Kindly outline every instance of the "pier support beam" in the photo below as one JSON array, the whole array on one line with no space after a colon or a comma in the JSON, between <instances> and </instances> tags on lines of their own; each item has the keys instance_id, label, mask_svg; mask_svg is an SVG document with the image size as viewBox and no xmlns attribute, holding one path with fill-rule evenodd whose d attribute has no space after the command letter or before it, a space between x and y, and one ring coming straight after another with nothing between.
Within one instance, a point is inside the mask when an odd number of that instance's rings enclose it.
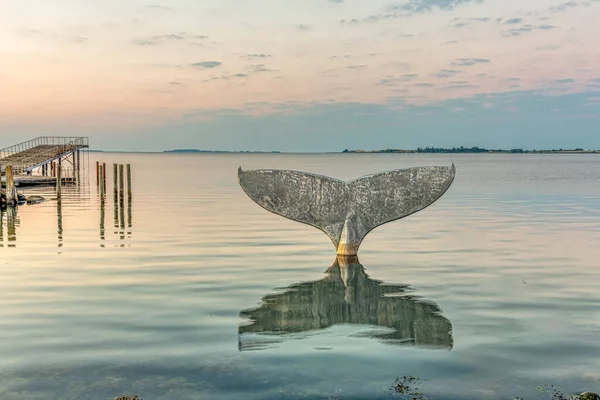
<instances>
[{"instance_id":1,"label":"pier support beam","mask_svg":"<svg viewBox=\"0 0 600 400\"><path fill-rule=\"evenodd\" d=\"M61 199L60 198L62 194L62 166L60 161L56 167L56 190L57 198Z\"/></svg>"}]
</instances>

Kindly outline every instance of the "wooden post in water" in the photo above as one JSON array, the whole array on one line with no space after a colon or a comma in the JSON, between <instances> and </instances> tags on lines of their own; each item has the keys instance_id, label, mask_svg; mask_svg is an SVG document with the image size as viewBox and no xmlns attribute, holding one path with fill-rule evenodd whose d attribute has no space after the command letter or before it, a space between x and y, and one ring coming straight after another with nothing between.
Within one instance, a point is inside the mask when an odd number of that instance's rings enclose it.
<instances>
[{"instance_id":1,"label":"wooden post in water","mask_svg":"<svg viewBox=\"0 0 600 400\"><path fill-rule=\"evenodd\" d=\"M128 200L131 201L132 194L131 187L131 165L129 164L126 165L127 175L127 184L128 196Z\"/></svg>"},{"instance_id":2,"label":"wooden post in water","mask_svg":"<svg viewBox=\"0 0 600 400\"><path fill-rule=\"evenodd\" d=\"M103 184L104 176L105 172L104 171L104 167L103 165L99 165L99 169L100 195L101 202L104 202L105 198L105 188Z\"/></svg>"},{"instance_id":3,"label":"wooden post in water","mask_svg":"<svg viewBox=\"0 0 600 400\"><path fill-rule=\"evenodd\" d=\"M57 198L61 199L60 198L62 193L62 175L61 177L62 171L62 167L60 163L56 166L56 190Z\"/></svg>"},{"instance_id":4,"label":"wooden post in water","mask_svg":"<svg viewBox=\"0 0 600 400\"><path fill-rule=\"evenodd\" d=\"M124 166L123 164L119 164L119 184L120 196L123 197L124 195Z\"/></svg>"},{"instance_id":5,"label":"wooden post in water","mask_svg":"<svg viewBox=\"0 0 600 400\"><path fill-rule=\"evenodd\" d=\"M7 205L11 206L15 205L17 201L16 190L15 186L14 181L13 167L9 165L10 166L6 166L6 172L5 170L6 178L6 192L5 190Z\"/></svg>"},{"instance_id":6,"label":"wooden post in water","mask_svg":"<svg viewBox=\"0 0 600 400\"><path fill-rule=\"evenodd\" d=\"M99 163L100 162L96 161L96 181L98 187L99 184Z\"/></svg>"},{"instance_id":7,"label":"wooden post in water","mask_svg":"<svg viewBox=\"0 0 600 400\"><path fill-rule=\"evenodd\" d=\"M106 193L106 184L107 172L106 163L103 163L103 180L104 190Z\"/></svg>"}]
</instances>

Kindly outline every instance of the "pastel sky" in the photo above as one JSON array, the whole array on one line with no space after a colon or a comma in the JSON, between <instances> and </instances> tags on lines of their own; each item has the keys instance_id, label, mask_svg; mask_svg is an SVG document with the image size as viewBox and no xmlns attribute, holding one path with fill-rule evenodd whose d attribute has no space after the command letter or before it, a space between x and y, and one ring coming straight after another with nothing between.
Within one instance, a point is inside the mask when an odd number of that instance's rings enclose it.
<instances>
[{"instance_id":1,"label":"pastel sky","mask_svg":"<svg viewBox=\"0 0 600 400\"><path fill-rule=\"evenodd\" d=\"M345 149L412 148L423 146L467 146L543 148L600 148L600 0L177 0L19 0L0 5L0 147L41 135L87 135L94 148L142 150L185 148L237 150L338 151Z\"/></svg>"}]
</instances>

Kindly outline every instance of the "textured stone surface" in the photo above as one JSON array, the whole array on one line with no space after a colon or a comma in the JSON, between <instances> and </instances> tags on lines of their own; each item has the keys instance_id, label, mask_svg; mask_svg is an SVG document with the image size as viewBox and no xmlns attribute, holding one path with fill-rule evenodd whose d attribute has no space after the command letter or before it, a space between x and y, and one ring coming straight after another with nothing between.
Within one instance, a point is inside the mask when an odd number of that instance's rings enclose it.
<instances>
[{"instance_id":1,"label":"textured stone surface","mask_svg":"<svg viewBox=\"0 0 600 400\"><path fill-rule=\"evenodd\" d=\"M339 255L356 255L365 235L378 226L408 216L429 206L444 194L453 181L455 174L455 166L450 167L421 167L383 172L363 177L347 182L314 174L285 170L238 170L238 179L241 186L250 198L267 210L290 219L316 227L326 233L333 243Z\"/></svg>"},{"instance_id":2,"label":"textured stone surface","mask_svg":"<svg viewBox=\"0 0 600 400\"><path fill-rule=\"evenodd\" d=\"M407 285L385 284L368 276L356 256L338 256L336 261L327 271L327 276L322 280L291 285L282 292L265 296L258 308L242 311L239 316L250 320L251 324L242 324L238 329L240 350L259 349L269 345L273 339L261 339L255 335L246 336L250 334L271 334L278 335L278 340L284 339L280 333L299 333L325 329L331 326L341 324L352 324L384 327L392 330L375 330L368 336L402 346L420 346L449 349L453 348L452 324L441 313L440 308L434 303L409 294L412 289Z\"/></svg>"}]
</instances>

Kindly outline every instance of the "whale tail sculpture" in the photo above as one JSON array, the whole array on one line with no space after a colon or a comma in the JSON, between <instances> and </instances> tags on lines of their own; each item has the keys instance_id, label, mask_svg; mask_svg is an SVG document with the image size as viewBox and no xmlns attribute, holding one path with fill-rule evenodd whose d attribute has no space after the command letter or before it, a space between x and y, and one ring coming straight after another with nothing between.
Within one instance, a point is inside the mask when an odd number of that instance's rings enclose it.
<instances>
[{"instance_id":1,"label":"whale tail sculpture","mask_svg":"<svg viewBox=\"0 0 600 400\"><path fill-rule=\"evenodd\" d=\"M328 235L335 247L338 255L356 255L360 245L368 233L378 226L408 216L429 206L442 196L453 182L455 175L455 167L453 163L451 167L420 167L383 172L366 176L347 182L324 176L289 170L246 170L238 169L239 184L250 198L265 209L281 216L316 227Z\"/></svg>"}]
</instances>

